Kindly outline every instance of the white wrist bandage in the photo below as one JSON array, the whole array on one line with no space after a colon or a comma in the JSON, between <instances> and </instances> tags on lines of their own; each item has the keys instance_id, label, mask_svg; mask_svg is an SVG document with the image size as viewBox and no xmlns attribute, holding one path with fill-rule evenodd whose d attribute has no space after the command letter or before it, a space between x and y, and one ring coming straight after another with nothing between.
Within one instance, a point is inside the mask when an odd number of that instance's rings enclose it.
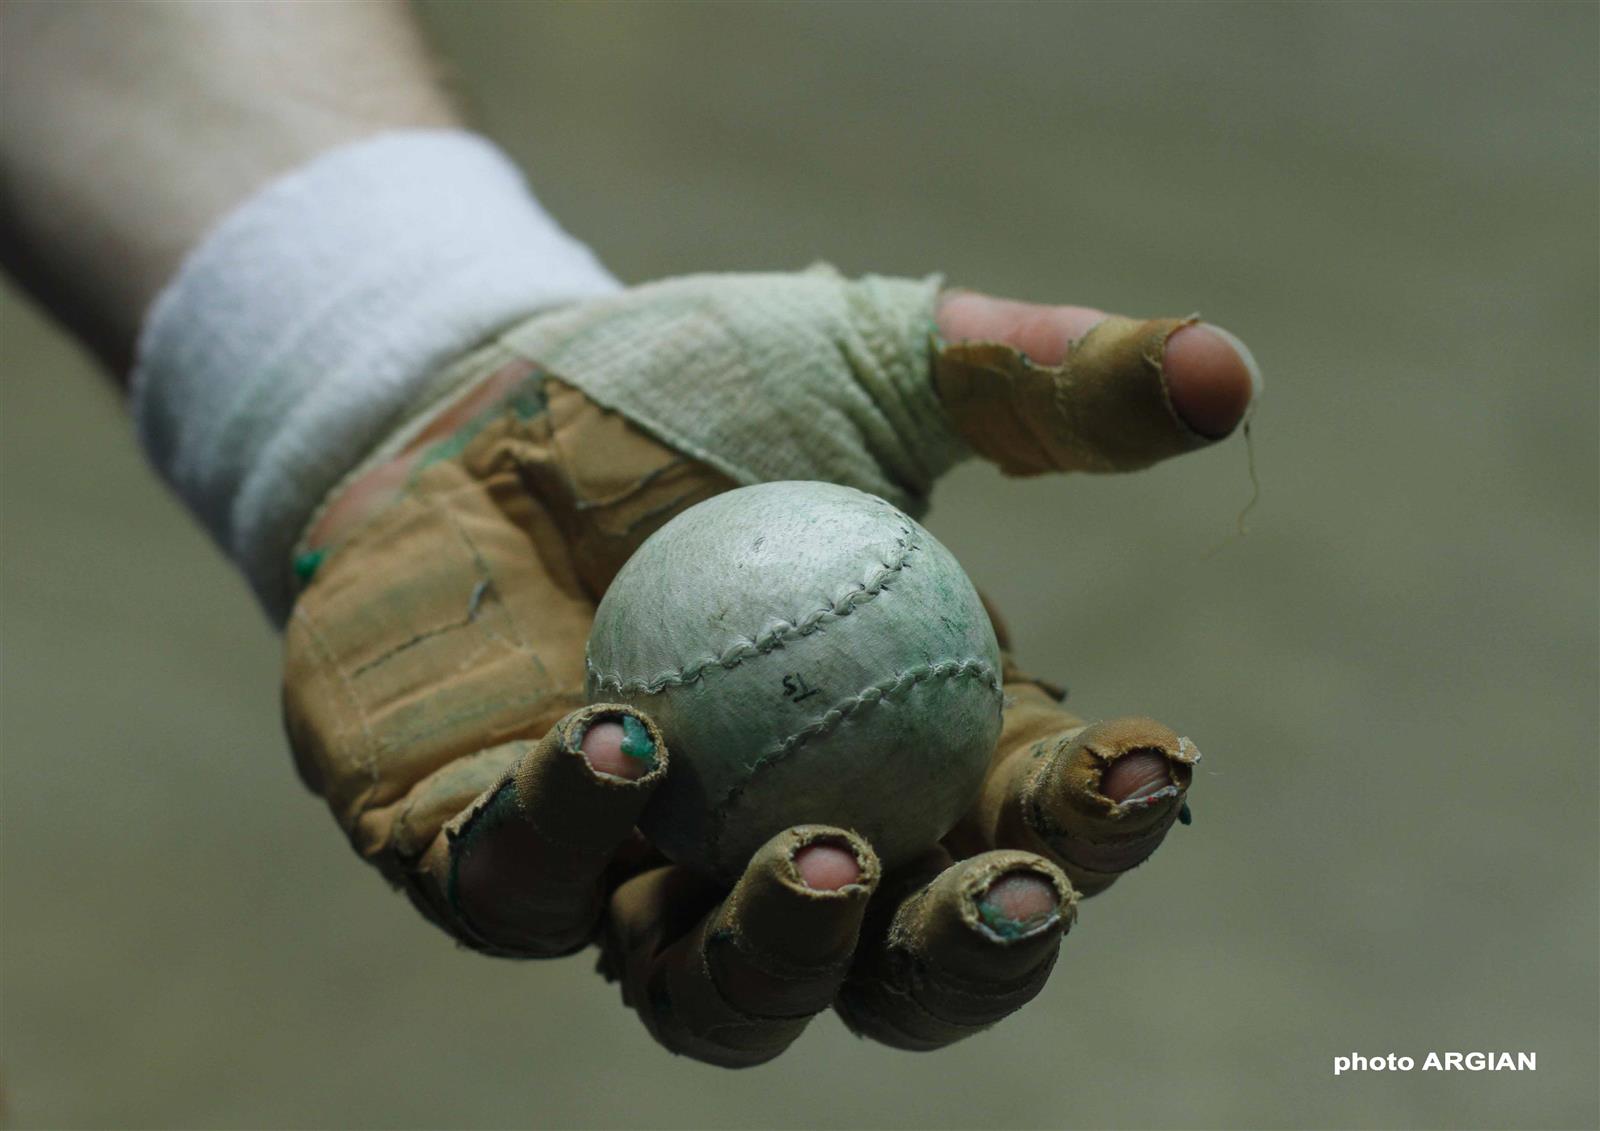
<instances>
[{"instance_id":1,"label":"white wrist bandage","mask_svg":"<svg viewBox=\"0 0 1600 1131\"><path fill-rule=\"evenodd\" d=\"M510 161L485 139L458 130L391 133L330 151L264 188L235 209L193 250L144 318L131 385L134 421L151 460L242 569L270 616L281 624L290 606L291 551L308 518L330 489L401 419L437 368L526 314L620 289L615 279L543 211Z\"/></svg>"}]
</instances>

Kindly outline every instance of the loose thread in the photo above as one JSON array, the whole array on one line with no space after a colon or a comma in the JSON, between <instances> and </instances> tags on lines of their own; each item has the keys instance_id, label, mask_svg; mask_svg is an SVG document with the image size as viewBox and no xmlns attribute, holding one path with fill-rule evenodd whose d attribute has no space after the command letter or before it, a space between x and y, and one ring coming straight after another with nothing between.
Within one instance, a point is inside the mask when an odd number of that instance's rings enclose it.
<instances>
[{"instance_id":1,"label":"loose thread","mask_svg":"<svg viewBox=\"0 0 1600 1131\"><path fill-rule=\"evenodd\" d=\"M1237 533L1241 538L1249 533L1246 522L1246 518L1259 502L1261 494L1261 486L1257 470L1256 459L1252 430L1252 421L1246 419L1242 429L1247 456L1247 468L1252 487L1252 495L1246 505L1240 512L1237 518Z\"/></svg>"},{"instance_id":2,"label":"loose thread","mask_svg":"<svg viewBox=\"0 0 1600 1131\"><path fill-rule=\"evenodd\" d=\"M1242 427L1247 457L1247 471L1252 487L1251 497L1237 515L1235 532L1207 550L1202 556L1203 559L1210 559L1233 542L1250 534L1246 519L1259 502L1261 495L1261 485L1258 473L1252 430L1252 421L1247 418Z\"/></svg>"}]
</instances>

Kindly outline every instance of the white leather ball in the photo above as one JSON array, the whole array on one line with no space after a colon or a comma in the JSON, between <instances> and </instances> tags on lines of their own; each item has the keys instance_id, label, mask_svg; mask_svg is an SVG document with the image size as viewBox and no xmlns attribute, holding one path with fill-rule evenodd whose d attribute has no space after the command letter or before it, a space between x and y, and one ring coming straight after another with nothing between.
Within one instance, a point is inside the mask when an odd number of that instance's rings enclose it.
<instances>
[{"instance_id":1,"label":"white leather ball","mask_svg":"<svg viewBox=\"0 0 1600 1131\"><path fill-rule=\"evenodd\" d=\"M825 823L863 833L888 867L937 842L974 800L999 736L1002 698L999 650L991 623L969 579L949 551L912 519L877 496L825 482L774 482L729 491L686 510L649 538L623 567L599 606L587 648L590 701L623 702L653 717L670 750L668 774L641 818L641 829L668 857L725 879L736 875L767 838L794 824Z\"/></svg>"}]
</instances>

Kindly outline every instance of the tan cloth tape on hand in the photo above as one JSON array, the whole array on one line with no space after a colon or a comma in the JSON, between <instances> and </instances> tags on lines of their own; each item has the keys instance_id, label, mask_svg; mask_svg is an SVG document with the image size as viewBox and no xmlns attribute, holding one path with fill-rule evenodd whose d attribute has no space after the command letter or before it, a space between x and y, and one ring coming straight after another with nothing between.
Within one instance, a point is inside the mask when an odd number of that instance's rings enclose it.
<instances>
[{"instance_id":1,"label":"tan cloth tape on hand","mask_svg":"<svg viewBox=\"0 0 1600 1131\"><path fill-rule=\"evenodd\" d=\"M1006 475L1027 476L1053 471L1129 471L1212 442L1185 426L1172 407L1162 373L1165 344L1172 334L1197 319L1134 320L1114 316L1104 319L1072 347L1064 363L1054 367L1036 365L1011 345L981 342L945 344L936 357L934 383L960 434L976 453L996 463Z\"/></svg>"},{"instance_id":2,"label":"tan cloth tape on hand","mask_svg":"<svg viewBox=\"0 0 1600 1131\"><path fill-rule=\"evenodd\" d=\"M503 778L446 825L422 859L411 891L427 917L480 952L508 957L556 957L583 948L591 939L605 898L598 881L614 851L626 842L649 795L668 770L666 741L652 721L621 705L591 704L565 716L537 743L515 743L517 758ZM497 919L515 921L511 928L490 929L475 921L458 888L458 871L484 835L509 822L518 823L518 863L536 881L516 888L509 908L497 907ZM585 732L598 720L619 714L633 714L645 727L653 746L652 765L640 778L627 779L594 773L580 749Z\"/></svg>"},{"instance_id":3,"label":"tan cloth tape on hand","mask_svg":"<svg viewBox=\"0 0 1600 1131\"><path fill-rule=\"evenodd\" d=\"M866 841L847 831L803 826L778 834L757 851L732 891L679 938L672 937L687 908L692 915L701 910L683 893L684 876L680 869L660 869L622 885L613 897L604 937L602 968L622 981L624 1002L636 1009L652 1034L668 1048L725 1067L744 1067L768 1061L790 1046L815 1014L827 1008L851 961L863 912L879 880L877 858ZM798 850L823 832L855 854L862 871L857 882L832 892L810 889L801 878L794 857Z\"/></svg>"},{"instance_id":4,"label":"tan cloth tape on hand","mask_svg":"<svg viewBox=\"0 0 1600 1131\"><path fill-rule=\"evenodd\" d=\"M866 923L857 962L837 997L835 1009L852 1030L898 1048L926 1050L942 1047L987 1028L1033 998L1045 984L1058 952L1059 935L1050 924L999 936L985 923L979 903L992 884L1005 874L1026 871L1050 884L1056 893L1061 927L1069 930L1076 916L1077 894L1062 872L1046 860L1023 851L1001 850L961 866L938 871L949 857L932 852L921 875L914 867L893 878L896 886ZM886 923L880 920L886 911L893 913ZM909 891L931 879L927 887Z\"/></svg>"},{"instance_id":5,"label":"tan cloth tape on hand","mask_svg":"<svg viewBox=\"0 0 1600 1131\"><path fill-rule=\"evenodd\" d=\"M959 855L977 854L1001 843L1026 847L1058 862L1078 892L1086 896L1099 893L1155 851L1179 815L1199 754L1193 743L1150 719L1128 717L1090 725L1066 711L1046 688L1018 673L1007 657L1006 691L1009 698L1004 729L983 791L944 842ZM1159 752L1166 759L1176 795L1160 798L1160 803L1117 805L1098 792L1103 773L1117 758L1136 751Z\"/></svg>"},{"instance_id":6,"label":"tan cloth tape on hand","mask_svg":"<svg viewBox=\"0 0 1600 1131\"><path fill-rule=\"evenodd\" d=\"M446 824L506 774L527 743L542 738L557 720L583 704L584 650L596 598L637 545L677 511L732 485L724 476L673 451L558 381L530 377L529 386L452 457L425 464L407 493L330 549L294 608L285 636L285 721L302 777L327 800L357 850L417 898L419 884L437 882L437 871L424 875L421 862ZM481 354L479 378L518 360L502 350ZM431 891L418 903L435 919L438 902Z\"/></svg>"}]
</instances>

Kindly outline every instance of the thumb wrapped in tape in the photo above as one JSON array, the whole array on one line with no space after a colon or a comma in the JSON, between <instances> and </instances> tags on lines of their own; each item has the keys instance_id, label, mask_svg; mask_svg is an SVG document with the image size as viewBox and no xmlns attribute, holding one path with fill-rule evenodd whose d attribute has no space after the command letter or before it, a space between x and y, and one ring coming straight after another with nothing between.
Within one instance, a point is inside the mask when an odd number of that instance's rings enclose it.
<instances>
[{"instance_id":1,"label":"thumb wrapped in tape","mask_svg":"<svg viewBox=\"0 0 1600 1131\"><path fill-rule=\"evenodd\" d=\"M1078 470L1131 471L1213 442L1192 430L1173 408L1162 368L1167 339L1197 319L1102 319L1057 366L1039 366L1011 345L992 342L944 342L938 332L939 277L911 280L869 276L852 281L823 265L802 273L691 276L655 283L534 319L504 335L503 343L685 453L745 484L784 479L821 479L867 490L920 518L935 478L974 452L1013 476Z\"/></svg>"}]
</instances>

